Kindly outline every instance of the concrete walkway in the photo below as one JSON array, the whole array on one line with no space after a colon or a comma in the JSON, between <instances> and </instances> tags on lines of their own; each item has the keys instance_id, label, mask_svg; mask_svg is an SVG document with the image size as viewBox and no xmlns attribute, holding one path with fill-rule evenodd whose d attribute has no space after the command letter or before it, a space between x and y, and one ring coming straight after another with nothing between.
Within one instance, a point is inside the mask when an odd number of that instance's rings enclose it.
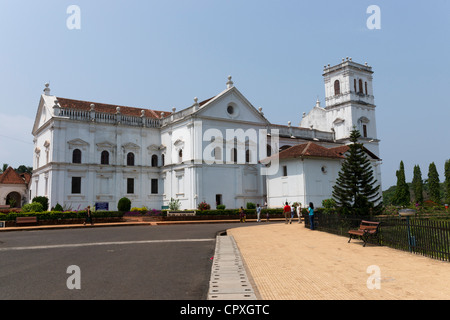
<instances>
[{"instance_id":1,"label":"concrete walkway","mask_svg":"<svg viewBox=\"0 0 450 320\"><path fill-rule=\"evenodd\" d=\"M233 236L248 270L248 276L252 278L259 296L262 300L308 300L425 300L450 299L450 263L437 260L386 247L372 245L362 246L362 241L354 240L347 244L348 238L318 231L312 231L296 221L291 224L278 223L274 224L260 224L243 228L228 229L227 234Z\"/></svg>"}]
</instances>

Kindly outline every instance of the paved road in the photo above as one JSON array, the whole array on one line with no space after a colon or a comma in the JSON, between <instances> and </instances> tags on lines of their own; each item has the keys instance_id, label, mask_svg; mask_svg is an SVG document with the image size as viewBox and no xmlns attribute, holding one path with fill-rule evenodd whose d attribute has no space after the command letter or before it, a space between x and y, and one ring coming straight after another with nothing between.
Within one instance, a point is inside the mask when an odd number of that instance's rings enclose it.
<instances>
[{"instance_id":1,"label":"paved road","mask_svg":"<svg viewBox=\"0 0 450 320\"><path fill-rule=\"evenodd\" d=\"M206 298L217 232L236 226L236 224L208 224L199 225L137 226L133 227L97 228L10 232L0 234L0 299L142 299L201 300ZM68 289L67 281L73 285L80 284L81 289ZM67 269L72 265L79 267L79 272Z\"/></svg>"}]
</instances>

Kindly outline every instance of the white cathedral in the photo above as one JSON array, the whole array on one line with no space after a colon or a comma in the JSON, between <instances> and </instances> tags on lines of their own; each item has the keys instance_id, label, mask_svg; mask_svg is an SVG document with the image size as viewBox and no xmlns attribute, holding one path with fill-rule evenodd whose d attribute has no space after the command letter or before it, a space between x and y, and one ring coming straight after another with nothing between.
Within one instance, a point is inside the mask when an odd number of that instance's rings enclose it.
<instances>
[{"instance_id":1,"label":"white cathedral","mask_svg":"<svg viewBox=\"0 0 450 320\"><path fill-rule=\"evenodd\" d=\"M375 178L381 184L379 149L376 128L374 98L372 86L372 67L347 59L334 66L325 66L323 70L325 85L325 108L318 101L308 114L304 113L298 125L271 124L260 108L256 109L234 85L230 76L225 90L213 97L200 102L195 97L193 104L186 108L160 111L69 99L51 95L48 83L41 96L32 133L34 137L33 173L29 186L29 197L48 196L50 208L59 203L68 209L81 210L88 206L116 210L119 198L126 197L130 199L133 207L164 208L173 199L180 199L181 209L196 209L201 201L208 202L213 209L218 203L230 208L246 207L247 201L280 208L285 201L321 204L322 200L330 198L347 146L350 132L355 125L361 132L361 139L373 164ZM281 110L284 106L272 106Z\"/></svg>"}]
</instances>

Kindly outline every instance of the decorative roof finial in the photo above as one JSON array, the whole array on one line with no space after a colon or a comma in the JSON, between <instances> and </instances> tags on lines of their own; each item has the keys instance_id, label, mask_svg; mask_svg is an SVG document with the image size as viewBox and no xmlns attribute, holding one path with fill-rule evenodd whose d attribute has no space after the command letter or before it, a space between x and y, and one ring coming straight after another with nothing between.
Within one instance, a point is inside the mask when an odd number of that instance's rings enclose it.
<instances>
[{"instance_id":1,"label":"decorative roof finial","mask_svg":"<svg viewBox=\"0 0 450 320\"><path fill-rule=\"evenodd\" d=\"M50 92L49 83L45 83L45 89L43 90L45 95L49 96L50 94Z\"/></svg>"},{"instance_id":2,"label":"decorative roof finial","mask_svg":"<svg viewBox=\"0 0 450 320\"><path fill-rule=\"evenodd\" d=\"M228 77L228 80L226 84L227 84L227 88L229 88L233 87L233 81L231 80L232 78L230 74Z\"/></svg>"}]
</instances>

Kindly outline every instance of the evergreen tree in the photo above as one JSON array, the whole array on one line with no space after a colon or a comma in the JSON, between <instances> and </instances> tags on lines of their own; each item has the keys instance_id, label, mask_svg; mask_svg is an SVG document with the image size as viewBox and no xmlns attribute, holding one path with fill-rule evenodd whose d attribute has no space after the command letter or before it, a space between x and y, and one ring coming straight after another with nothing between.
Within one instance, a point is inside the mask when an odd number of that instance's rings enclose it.
<instances>
[{"instance_id":1,"label":"evergreen tree","mask_svg":"<svg viewBox=\"0 0 450 320\"><path fill-rule=\"evenodd\" d=\"M450 159L445 162L445 167L444 171L445 179L444 185L445 191L445 201L444 199L445 204L450 204Z\"/></svg>"},{"instance_id":2,"label":"evergreen tree","mask_svg":"<svg viewBox=\"0 0 450 320\"><path fill-rule=\"evenodd\" d=\"M394 197L393 200L393 204L401 206L405 206L409 205L410 201L410 193L409 188L406 182L405 176L404 165L402 160L400 163L400 169L396 171L397 180L397 184Z\"/></svg>"},{"instance_id":3,"label":"evergreen tree","mask_svg":"<svg viewBox=\"0 0 450 320\"><path fill-rule=\"evenodd\" d=\"M412 185L413 190L414 194L415 202L422 204L424 200L423 193L423 183L421 171L419 165L415 165L414 167Z\"/></svg>"},{"instance_id":4,"label":"evergreen tree","mask_svg":"<svg viewBox=\"0 0 450 320\"><path fill-rule=\"evenodd\" d=\"M381 196L379 191L380 187L373 175L373 171L371 163L367 156L362 143L357 143L360 136L360 132L354 128L351 132L349 149L346 153L342 166L332 192L333 197L336 201L337 206L342 208L344 213L368 215L371 208L374 214L380 213L382 205L381 201Z\"/></svg>"},{"instance_id":5,"label":"evergreen tree","mask_svg":"<svg viewBox=\"0 0 450 320\"><path fill-rule=\"evenodd\" d=\"M439 176L435 165L433 161L429 166L428 179L428 187L430 200L431 200L439 205L441 201L440 192L440 187Z\"/></svg>"}]
</instances>

